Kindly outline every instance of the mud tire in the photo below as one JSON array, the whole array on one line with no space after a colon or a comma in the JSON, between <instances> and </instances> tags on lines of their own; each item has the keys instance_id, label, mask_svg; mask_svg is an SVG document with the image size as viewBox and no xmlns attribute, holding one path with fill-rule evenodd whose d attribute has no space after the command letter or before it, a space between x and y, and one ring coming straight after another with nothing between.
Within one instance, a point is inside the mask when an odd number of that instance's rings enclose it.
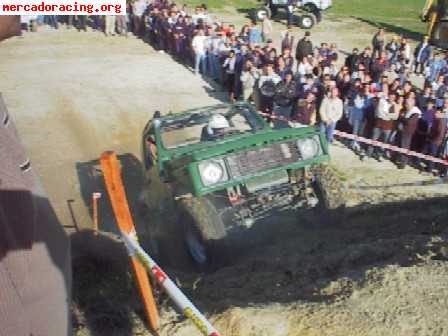
<instances>
[{"instance_id":1,"label":"mud tire","mask_svg":"<svg viewBox=\"0 0 448 336\"><path fill-rule=\"evenodd\" d=\"M329 221L339 224L343 221L345 214L345 206L347 193L345 184L342 178L334 168L327 164L321 164L312 169L315 177L315 186L321 204L319 207L321 211Z\"/></svg>"},{"instance_id":2,"label":"mud tire","mask_svg":"<svg viewBox=\"0 0 448 336\"><path fill-rule=\"evenodd\" d=\"M225 243L226 231L224 224L214 205L209 199L202 197L183 199L178 202L179 216L179 224L182 224L184 235L184 239L188 253L196 263L200 270L213 270L218 268L227 262L228 251L227 250L227 244ZM205 248L206 261L201 263L194 258L187 242L187 238L189 234L194 235L197 240Z\"/></svg>"}]
</instances>

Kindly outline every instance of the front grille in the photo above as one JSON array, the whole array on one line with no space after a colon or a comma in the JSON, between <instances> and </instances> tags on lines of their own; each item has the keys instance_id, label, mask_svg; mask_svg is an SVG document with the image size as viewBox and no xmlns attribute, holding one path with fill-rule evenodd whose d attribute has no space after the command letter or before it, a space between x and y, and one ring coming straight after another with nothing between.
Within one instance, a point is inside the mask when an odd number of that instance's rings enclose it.
<instances>
[{"instance_id":1,"label":"front grille","mask_svg":"<svg viewBox=\"0 0 448 336\"><path fill-rule=\"evenodd\" d=\"M230 155L226 158L230 173L233 178L243 177L267 171L278 167L296 162L300 160L299 152L295 141L291 142L279 143L258 149L248 150Z\"/></svg>"}]
</instances>

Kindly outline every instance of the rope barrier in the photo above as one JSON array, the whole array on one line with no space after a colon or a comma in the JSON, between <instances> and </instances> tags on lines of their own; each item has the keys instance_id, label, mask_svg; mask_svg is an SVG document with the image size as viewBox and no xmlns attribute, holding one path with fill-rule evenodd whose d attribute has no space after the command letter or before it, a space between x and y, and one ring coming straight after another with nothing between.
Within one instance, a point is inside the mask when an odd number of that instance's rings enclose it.
<instances>
[{"instance_id":1,"label":"rope barrier","mask_svg":"<svg viewBox=\"0 0 448 336\"><path fill-rule=\"evenodd\" d=\"M407 149L401 148L397 146L381 142L376 140L372 140L367 138L352 134L337 130L335 130L334 134L339 137L356 141L389 150L395 152L401 153L406 155L415 157L443 165L448 166L448 161L428 155L417 152ZM262 112L259 112L260 115L272 119L288 122L288 123L293 122L292 120L282 116L277 116L274 114L270 114Z\"/></svg>"}]
</instances>

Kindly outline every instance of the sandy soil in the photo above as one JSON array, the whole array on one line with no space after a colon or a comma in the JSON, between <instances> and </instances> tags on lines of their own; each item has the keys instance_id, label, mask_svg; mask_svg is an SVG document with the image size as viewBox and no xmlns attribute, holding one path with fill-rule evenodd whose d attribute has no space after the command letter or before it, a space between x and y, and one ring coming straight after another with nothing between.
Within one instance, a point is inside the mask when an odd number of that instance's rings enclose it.
<instances>
[{"instance_id":1,"label":"sandy soil","mask_svg":"<svg viewBox=\"0 0 448 336\"><path fill-rule=\"evenodd\" d=\"M271 336L296 335L368 335L439 336L448 335L448 230L447 185L417 186L416 182L431 180L411 168L399 172L391 163L363 162L340 144L332 148L333 164L347 179L349 209L344 223L324 225L315 212L303 212L260 223L246 233L245 244L235 248L238 252L231 265L212 274L200 275L175 269L167 262L167 271L190 297L211 319L224 336L267 335ZM74 327L77 335L148 335L142 323L142 310L134 290L122 245L106 234L95 239L86 232L76 232L91 226L89 211L91 192L103 189L95 161L103 150L111 149L119 153L131 208L142 234L150 233L147 217L142 217L138 210L138 196L143 186L139 158L141 131L154 110L173 111L217 102L222 95L210 92L208 84L166 55L157 53L143 42L134 38L107 38L97 33L81 33L63 30L56 32L48 29L37 34L29 34L3 42L0 47L0 90L16 122L35 169L41 177L62 224L72 233L77 258L74 262ZM314 41L336 41L343 52L369 43L373 28L355 20L327 20L313 31ZM161 335L198 335L189 321L185 321L175 312L164 294L159 292L158 298L162 311ZM115 227L104 195L100 202L100 228L107 231ZM165 249L176 251L175 243L169 242ZM242 18L229 15L228 20L243 22Z\"/></svg>"}]
</instances>

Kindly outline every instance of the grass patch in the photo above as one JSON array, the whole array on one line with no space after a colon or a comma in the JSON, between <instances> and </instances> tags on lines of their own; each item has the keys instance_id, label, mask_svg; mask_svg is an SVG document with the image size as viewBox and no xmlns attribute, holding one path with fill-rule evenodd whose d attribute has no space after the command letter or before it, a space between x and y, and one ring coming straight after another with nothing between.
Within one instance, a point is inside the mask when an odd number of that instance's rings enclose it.
<instances>
[{"instance_id":1,"label":"grass patch","mask_svg":"<svg viewBox=\"0 0 448 336\"><path fill-rule=\"evenodd\" d=\"M420 38L426 31L427 24L422 22L419 17L425 2L424 0L335 0L332 7L328 13L340 18L349 17L354 17L364 22L377 26L382 26L388 31L414 38Z\"/></svg>"}]
</instances>

